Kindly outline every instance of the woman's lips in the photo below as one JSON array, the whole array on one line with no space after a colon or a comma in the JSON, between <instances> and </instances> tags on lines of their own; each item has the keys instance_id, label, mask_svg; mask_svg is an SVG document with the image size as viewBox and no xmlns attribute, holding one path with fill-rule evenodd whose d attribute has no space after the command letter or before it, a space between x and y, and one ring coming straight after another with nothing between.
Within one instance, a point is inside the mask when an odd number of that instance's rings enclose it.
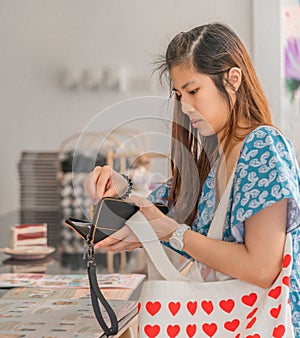
<instances>
[{"instance_id":1,"label":"woman's lips","mask_svg":"<svg viewBox=\"0 0 300 338\"><path fill-rule=\"evenodd\" d=\"M197 120L191 120L192 126L195 128L197 128L199 124L201 121L201 119Z\"/></svg>"}]
</instances>

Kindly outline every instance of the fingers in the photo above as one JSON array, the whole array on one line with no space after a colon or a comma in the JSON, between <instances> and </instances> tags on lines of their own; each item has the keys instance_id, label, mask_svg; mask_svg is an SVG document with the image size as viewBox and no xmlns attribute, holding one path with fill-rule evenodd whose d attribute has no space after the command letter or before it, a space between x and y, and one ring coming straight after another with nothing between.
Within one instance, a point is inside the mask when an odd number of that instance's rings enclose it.
<instances>
[{"instance_id":1,"label":"fingers","mask_svg":"<svg viewBox=\"0 0 300 338\"><path fill-rule=\"evenodd\" d=\"M115 193L114 184L113 186L112 179L113 169L108 166L96 166L92 172L88 176L86 180L84 185L85 189L89 196L93 201L95 203L101 198L105 196L113 196Z\"/></svg>"},{"instance_id":2,"label":"fingers","mask_svg":"<svg viewBox=\"0 0 300 338\"><path fill-rule=\"evenodd\" d=\"M152 202L147 199L133 195L129 198L125 200L128 202L133 203L137 205L140 209L140 211L150 223L156 220L159 220L165 217L165 216Z\"/></svg>"},{"instance_id":3,"label":"fingers","mask_svg":"<svg viewBox=\"0 0 300 338\"><path fill-rule=\"evenodd\" d=\"M132 251L137 248L141 247L141 244L139 243L130 243L130 245L125 241L119 241L115 243L105 247L103 249L114 252L118 252L127 251L127 252ZM95 248L98 248L96 245Z\"/></svg>"},{"instance_id":4,"label":"fingers","mask_svg":"<svg viewBox=\"0 0 300 338\"><path fill-rule=\"evenodd\" d=\"M112 185L111 179L112 175L112 168L108 166L103 166L105 167L96 167L93 172L94 174L94 178L96 186L96 193L98 198L102 198L106 193L107 196L108 192L108 191L107 187Z\"/></svg>"},{"instance_id":5,"label":"fingers","mask_svg":"<svg viewBox=\"0 0 300 338\"><path fill-rule=\"evenodd\" d=\"M153 205L153 203L148 200L148 199L133 195L126 199L127 202L133 203L140 207L141 208L152 207Z\"/></svg>"},{"instance_id":6,"label":"fingers","mask_svg":"<svg viewBox=\"0 0 300 338\"><path fill-rule=\"evenodd\" d=\"M95 182L97 181L101 171L101 167L95 167L94 171L89 174L84 184L84 187L87 193L94 203L95 202L97 201L99 197L97 195L96 184Z\"/></svg>"},{"instance_id":7,"label":"fingers","mask_svg":"<svg viewBox=\"0 0 300 338\"><path fill-rule=\"evenodd\" d=\"M100 166L95 167L93 171L88 176L84 185L87 192L90 197L95 204L101 197L122 195L127 190L128 184L127 180L118 173L114 171L111 167L106 165L102 167Z\"/></svg>"},{"instance_id":8,"label":"fingers","mask_svg":"<svg viewBox=\"0 0 300 338\"><path fill-rule=\"evenodd\" d=\"M119 237L117 238L114 233L113 235L107 237L99 242L95 244L95 248L108 248L108 247L117 243L120 241L122 241L122 238Z\"/></svg>"},{"instance_id":9,"label":"fingers","mask_svg":"<svg viewBox=\"0 0 300 338\"><path fill-rule=\"evenodd\" d=\"M103 197L110 196L115 196L116 192L116 190L112 181L112 180L111 178L109 182L108 182L106 186L106 190L103 195Z\"/></svg>"},{"instance_id":10,"label":"fingers","mask_svg":"<svg viewBox=\"0 0 300 338\"><path fill-rule=\"evenodd\" d=\"M141 244L126 224L124 227L114 233L114 234L95 244L95 248L102 248L111 251L130 251L138 247L141 247Z\"/></svg>"},{"instance_id":11,"label":"fingers","mask_svg":"<svg viewBox=\"0 0 300 338\"><path fill-rule=\"evenodd\" d=\"M138 248L142 248L142 244L140 242L138 243L132 244L132 245L127 247L126 250L128 252L132 251Z\"/></svg>"}]
</instances>

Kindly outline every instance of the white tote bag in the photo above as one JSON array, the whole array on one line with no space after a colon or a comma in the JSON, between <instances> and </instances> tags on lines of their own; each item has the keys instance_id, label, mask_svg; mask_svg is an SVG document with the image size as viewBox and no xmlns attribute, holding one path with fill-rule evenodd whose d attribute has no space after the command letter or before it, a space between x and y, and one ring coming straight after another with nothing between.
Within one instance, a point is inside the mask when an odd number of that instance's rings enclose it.
<instances>
[{"instance_id":1,"label":"white tote bag","mask_svg":"<svg viewBox=\"0 0 300 338\"><path fill-rule=\"evenodd\" d=\"M139 315L139 337L153 338L158 337L167 338L193 337L236 338L293 338L294 334L291 316L291 309L289 299L289 285L292 266L292 244L291 235L287 233L285 245L282 270L271 287L266 289L235 279L228 279L229 277L213 270L209 270L198 262L194 262L190 272L187 277L182 276L171 263L155 233L151 226L142 214L138 212L127 223L142 243L150 262L150 267L155 273L148 277L154 279L144 282L138 305ZM222 239L227 206L232 185L233 175L232 175L212 223L208 236L217 239Z\"/></svg>"}]
</instances>

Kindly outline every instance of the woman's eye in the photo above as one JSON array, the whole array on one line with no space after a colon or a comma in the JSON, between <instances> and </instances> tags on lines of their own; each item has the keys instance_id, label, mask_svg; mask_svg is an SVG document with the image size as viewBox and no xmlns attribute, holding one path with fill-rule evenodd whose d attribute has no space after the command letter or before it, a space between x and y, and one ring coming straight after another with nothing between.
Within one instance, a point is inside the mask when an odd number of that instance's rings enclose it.
<instances>
[{"instance_id":1,"label":"woman's eye","mask_svg":"<svg viewBox=\"0 0 300 338\"><path fill-rule=\"evenodd\" d=\"M173 91L172 95L178 100L180 100L181 99L181 95L179 94L175 91Z\"/></svg>"},{"instance_id":2,"label":"woman's eye","mask_svg":"<svg viewBox=\"0 0 300 338\"><path fill-rule=\"evenodd\" d=\"M198 89L193 90L189 91L189 94L193 95L197 93Z\"/></svg>"}]
</instances>

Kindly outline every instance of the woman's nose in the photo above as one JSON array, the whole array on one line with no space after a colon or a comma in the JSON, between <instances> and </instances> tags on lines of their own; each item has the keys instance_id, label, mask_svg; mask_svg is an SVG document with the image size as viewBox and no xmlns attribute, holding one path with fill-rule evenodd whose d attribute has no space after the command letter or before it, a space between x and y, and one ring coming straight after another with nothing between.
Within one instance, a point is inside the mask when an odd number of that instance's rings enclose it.
<instances>
[{"instance_id":1,"label":"woman's nose","mask_svg":"<svg viewBox=\"0 0 300 338\"><path fill-rule=\"evenodd\" d=\"M187 102L183 100L181 100L181 104L182 110L183 113L189 116L193 110L192 106Z\"/></svg>"}]
</instances>

